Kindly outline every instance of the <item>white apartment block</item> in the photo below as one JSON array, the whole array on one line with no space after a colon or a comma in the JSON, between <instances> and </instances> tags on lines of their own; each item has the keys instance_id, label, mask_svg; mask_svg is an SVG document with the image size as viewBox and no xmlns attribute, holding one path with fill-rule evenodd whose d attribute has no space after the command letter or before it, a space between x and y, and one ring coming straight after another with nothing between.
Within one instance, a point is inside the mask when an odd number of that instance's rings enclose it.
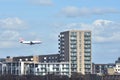
<instances>
[{"instance_id":1,"label":"white apartment block","mask_svg":"<svg viewBox=\"0 0 120 80\"><path fill-rule=\"evenodd\" d=\"M16 61L18 62L9 62L1 64L0 63L0 68L1 74L6 74L21 75L26 75L30 74L37 75L45 75L50 74L61 75L65 75L70 76L70 73L71 75L69 68L70 70L69 65L69 63L67 62L53 63L37 63L26 61L22 62L24 61L18 61L20 62Z\"/></svg>"},{"instance_id":2,"label":"white apartment block","mask_svg":"<svg viewBox=\"0 0 120 80\"><path fill-rule=\"evenodd\" d=\"M65 75L70 76L71 72L70 74L70 67L68 62L62 62L58 63L40 63L34 65L36 65L35 68L34 72L35 70L35 75L45 75L50 74L61 75Z\"/></svg>"},{"instance_id":3,"label":"white apartment block","mask_svg":"<svg viewBox=\"0 0 120 80\"><path fill-rule=\"evenodd\" d=\"M114 69L115 73L116 73L120 74L120 56L116 62L115 61L115 65L116 65Z\"/></svg>"},{"instance_id":4,"label":"white apartment block","mask_svg":"<svg viewBox=\"0 0 120 80\"><path fill-rule=\"evenodd\" d=\"M120 75L120 63L116 63L116 65L114 69L115 73L119 73Z\"/></svg>"}]
</instances>

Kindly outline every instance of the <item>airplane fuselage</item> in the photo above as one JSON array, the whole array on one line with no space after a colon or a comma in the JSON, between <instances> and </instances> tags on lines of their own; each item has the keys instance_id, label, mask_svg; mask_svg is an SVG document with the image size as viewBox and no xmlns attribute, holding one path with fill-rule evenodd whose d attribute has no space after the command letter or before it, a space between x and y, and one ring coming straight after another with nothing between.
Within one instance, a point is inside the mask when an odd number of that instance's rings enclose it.
<instances>
[{"instance_id":1,"label":"airplane fuselage","mask_svg":"<svg viewBox=\"0 0 120 80\"><path fill-rule=\"evenodd\" d=\"M42 42L40 41L21 41L20 43L32 45L36 44L40 44Z\"/></svg>"}]
</instances>

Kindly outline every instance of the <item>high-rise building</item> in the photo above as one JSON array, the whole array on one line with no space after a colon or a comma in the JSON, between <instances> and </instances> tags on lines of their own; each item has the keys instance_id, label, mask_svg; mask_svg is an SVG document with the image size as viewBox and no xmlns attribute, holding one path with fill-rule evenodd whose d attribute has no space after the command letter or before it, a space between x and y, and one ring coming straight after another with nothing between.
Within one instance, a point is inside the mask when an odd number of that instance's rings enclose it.
<instances>
[{"instance_id":1,"label":"high-rise building","mask_svg":"<svg viewBox=\"0 0 120 80\"><path fill-rule=\"evenodd\" d=\"M76 72L84 74L91 73L92 69L91 71L92 68L91 65L92 67L91 58L92 60L91 55L91 31L85 31L75 30L71 30L69 31L61 32L59 36L59 49L60 57L62 58L60 58L62 62L69 62L70 64L71 70L70 68L71 72L72 73Z\"/></svg>"}]
</instances>

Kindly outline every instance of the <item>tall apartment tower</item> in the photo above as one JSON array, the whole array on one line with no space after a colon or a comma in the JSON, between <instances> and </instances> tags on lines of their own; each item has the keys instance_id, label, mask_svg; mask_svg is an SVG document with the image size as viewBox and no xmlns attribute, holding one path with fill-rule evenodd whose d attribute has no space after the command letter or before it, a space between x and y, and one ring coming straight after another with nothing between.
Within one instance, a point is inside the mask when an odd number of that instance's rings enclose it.
<instances>
[{"instance_id":1,"label":"tall apartment tower","mask_svg":"<svg viewBox=\"0 0 120 80\"><path fill-rule=\"evenodd\" d=\"M60 51L59 49L60 57L62 58L60 58L62 62L69 62L70 64L70 66L71 70L70 68L71 73L77 72L79 73L86 74L91 73L92 69L91 71L92 67L91 56L91 31L87 31L75 30L71 30L69 31L61 32L59 36L59 42L60 40L59 47Z\"/></svg>"}]
</instances>

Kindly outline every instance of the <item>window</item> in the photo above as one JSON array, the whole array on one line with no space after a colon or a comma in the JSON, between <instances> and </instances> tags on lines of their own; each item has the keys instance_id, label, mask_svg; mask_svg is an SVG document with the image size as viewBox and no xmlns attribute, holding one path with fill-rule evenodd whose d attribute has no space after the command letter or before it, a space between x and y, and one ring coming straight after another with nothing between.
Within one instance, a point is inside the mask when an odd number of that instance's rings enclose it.
<instances>
[{"instance_id":1,"label":"window","mask_svg":"<svg viewBox=\"0 0 120 80\"><path fill-rule=\"evenodd\" d=\"M81 71L81 68L78 69Z\"/></svg>"},{"instance_id":2,"label":"window","mask_svg":"<svg viewBox=\"0 0 120 80\"><path fill-rule=\"evenodd\" d=\"M88 35L92 34L90 33L92 32L86 32L83 34Z\"/></svg>"},{"instance_id":3,"label":"window","mask_svg":"<svg viewBox=\"0 0 120 80\"><path fill-rule=\"evenodd\" d=\"M89 65L85 65L85 68L91 68L91 66Z\"/></svg>"},{"instance_id":4,"label":"window","mask_svg":"<svg viewBox=\"0 0 120 80\"><path fill-rule=\"evenodd\" d=\"M76 35L78 33L76 32L71 32L71 35Z\"/></svg>"},{"instance_id":5,"label":"window","mask_svg":"<svg viewBox=\"0 0 120 80\"><path fill-rule=\"evenodd\" d=\"M22 61L22 59L19 59L19 61Z\"/></svg>"},{"instance_id":6,"label":"window","mask_svg":"<svg viewBox=\"0 0 120 80\"><path fill-rule=\"evenodd\" d=\"M48 58L51 59L51 57Z\"/></svg>"},{"instance_id":7,"label":"window","mask_svg":"<svg viewBox=\"0 0 120 80\"><path fill-rule=\"evenodd\" d=\"M85 53L86 58L87 56L91 56L91 54L89 53Z\"/></svg>"},{"instance_id":8,"label":"window","mask_svg":"<svg viewBox=\"0 0 120 80\"><path fill-rule=\"evenodd\" d=\"M72 52L76 52L78 50L76 49L71 49Z\"/></svg>"},{"instance_id":9,"label":"window","mask_svg":"<svg viewBox=\"0 0 120 80\"><path fill-rule=\"evenodd\" d=\"M71 57L71 60L76 60L78 58L74 57Z\"/></svg>"},{"instance_id":10,"label":"window","mask_svg":"<svg viewBox=\"0 0 120 80\"><path fill-rule=\"evenodd\" d=\"M86 53L87 52L91 51L91 49L85 49Z\"/></svg>"},{"instance_id":11,"label":"window","mask_svg":"<svg viewBox=\"0 0 120 80\"><path fill-rule=\"evenodd\" d=\"M76 56L76 53L71 53L71 56Z\"/></svg>"},{"instance_id":12,"label":"window","mask_svg":"<svg viewBox=\"0 0 120 80\"><path fill-rule=\"evenodd\" d=\"M90 61L91 59L91 57L85 57L85 62L86 60Z\"/></svg>"},{"instance_id":13,"label":"window","mask_svg":"<svg viewBox=\"0 0 120 80\"><path fill-rule=\"evenodd\" d=\"M61 37L64 37L64 34L61 34Z\"/></svg>"},{"instance_id":14,"label":"window","mask_svg":"<svg viewBox=\"0 0 120 80\"><path fill-rule=\"evenodd\" d=\"M27 57L25 60L28 61Z\"/></svg>"},{"instance_id":15,"label":"window","mask_svg":"<svg viewBox=\"0 0 120 80\"><path fill-rule=\"evenodd\" d=\"M46 59L46 57L43 58Z\"/></svg>"},{"instance_id":16,"label":"window","mask_svg":"<svg viewBox=\"0 0 120 80\"><path fill-rule=\"evenodd\" d=\"M71 40L76 40L76 37L71 37Z\"/></svg>"},{"instance_id":17,"label":"window","mask_svg":"<svg viewBox=\"0 0 120 80\"><path fill-rule=\"evenodd\" d=\"M33 61L33 58L31 58L31 61Z\"/></svg>"},{"instance_id":18,"label":"window","mask_svg":"<svg viewBox=\"0 0 120 80\"><path fill-rule=\"evenodd\" d=\"M91 47L91 45L85 45L85 47Z\"/></svg>"}]
</instances>

